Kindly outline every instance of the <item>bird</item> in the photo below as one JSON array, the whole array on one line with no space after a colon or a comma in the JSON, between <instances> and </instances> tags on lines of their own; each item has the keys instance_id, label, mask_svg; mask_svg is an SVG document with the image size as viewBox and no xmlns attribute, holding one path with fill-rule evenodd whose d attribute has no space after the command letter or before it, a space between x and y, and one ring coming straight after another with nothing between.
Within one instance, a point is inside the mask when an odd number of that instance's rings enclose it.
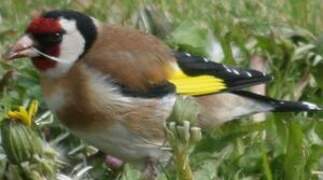
<instances>
[{"instance_id":1,"label":"bird","mask_svg":"<svg viewBox=\"0 0 323 180\"><path fill-rule=\"evenodd\" d=\"M31 59L32 63L39 72L40 76L40 83L45 101L49 109L55 113L60 121L75 135L96 147L103 152L107 153L127 162L142 164L146 167L148 162L164 159L170 154L161 148L165 141L164 124L171 112L178 96L189 96L196 102L200 110L197 123L199 127L207 129L213 128L240 117L260 112L293 112L322 110L317 105L307 102L296 102L280 100L252 93L244 89L252 86L270 81L272 76L255 70L229 66L212 61L204 57L174 50L167 46L163 41L148 33L122 26L106 24L92 17L77 11L69 10L50 10L32 18L23 35L8 50L3 57L8 60L26 57Z\"/></svg>"}]
</instances>

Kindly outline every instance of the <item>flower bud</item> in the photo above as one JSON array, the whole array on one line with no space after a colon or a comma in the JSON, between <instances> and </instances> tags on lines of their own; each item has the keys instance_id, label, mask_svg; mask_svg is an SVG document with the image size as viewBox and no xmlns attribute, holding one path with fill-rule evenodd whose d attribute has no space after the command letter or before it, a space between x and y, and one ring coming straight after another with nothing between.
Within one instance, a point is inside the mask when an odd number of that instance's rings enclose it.
<instances>
[{"instance_id":1,"label":"flower bud","mask_svg":"<svg viewBox=\"0 0 323 180\"><path fill-rule=\"evenodd\" d=\"M32 129L32 128L25 125L17 121L14 121L7 119L2 122L1 130L2 142L4 150L10 162L16 164L22 163L22 162L30 160L33 156L34 154L38 154L42 153L42 141Z\"/></svg>"},{"instance_id":2,"label":"flower bud","mask_svg":"<svg viewBox=\"0 0 323 180\"><path fill-rule=\"evenodd\" d=\"M202 135L201 128L197 127L192 127L191 130L191 141L194 143L198 142L202 139Z\"/></svg>"},{"instance_id":3,"label":"flower bud","mask_svg":"<svg viewBox=\"0 0 323 180\"><path fill-rule=\"evenodd\" d=\"M179 137L180 140L185 143L187 142L185 138L186 135L187 137L185 130L186 129L182 126L177 126L176 129L177 129L177 133Z\"/></svg>"},{"instance_id":4,"label":"flower bud","mask_svg":"<svg viewBox=\"0 0 323 180\"><path fill-rule=\"evenodd\" d=\"M184 138L186 142L188 142L190 138L190 122L185 120L184 122L183 120L184 134Z\"/></svg>"}]
</instances>

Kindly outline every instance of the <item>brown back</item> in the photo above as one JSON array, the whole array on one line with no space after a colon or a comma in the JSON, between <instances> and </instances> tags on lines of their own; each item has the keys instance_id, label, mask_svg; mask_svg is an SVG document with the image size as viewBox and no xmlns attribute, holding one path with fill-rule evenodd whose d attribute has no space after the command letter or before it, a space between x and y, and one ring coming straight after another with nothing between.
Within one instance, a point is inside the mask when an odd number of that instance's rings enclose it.
<instances>
[{"instance_id":1,"label":"brown back","mask_svg":"<svg viewBox=\"0 0 323 180\"><path fill-rule=\"evenodd\" d=\"M93 67L101 72L101 73L109 75L119 83L133 90L145 91L150 87L163 82L167 81L167 76L170 69L170 62L174 60L170 49L158 39L151 35L135 30L111 25L109 26L103 26L100 30L97 40L93 46L82 60L86 62L89 66Z\"/></svg>"}]
</instances>

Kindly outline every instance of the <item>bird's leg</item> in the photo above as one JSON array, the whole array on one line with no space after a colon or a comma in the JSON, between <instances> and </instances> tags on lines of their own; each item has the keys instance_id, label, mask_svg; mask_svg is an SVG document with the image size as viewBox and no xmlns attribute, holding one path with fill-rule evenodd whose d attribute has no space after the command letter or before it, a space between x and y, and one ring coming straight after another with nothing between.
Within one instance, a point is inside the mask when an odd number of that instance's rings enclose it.
<instances>
[{"instance_id":1,"label":"bird's leg","mask_svg":"<svg viewBox=\"0 0 323 180\"><path fill-rule=\"evenodd\" d=\"M110 155L106 155L105 158L105 163L110 170L112 170L108 173L112 175L110 177L114 179L118 179L118 177L122 175L122 172L124 172L124 165L125 163L121 160L115 157Z\"/></svg>"},{"instance_id":2,"label":"bird's leg","mask_svg":"<svg viewBox=\"0 0 323 180\"><path fill-rule=\"evenodd\" d=\"M145 161L144 170L145 171L143 171L141 179L144 180L155 180L157 178L158 172L156 165L157 164L156 160L153 160L149 158Z\"/></svg>"},{"instance_id":3,"label":"bird's leg","mask_svg":"<svg viewBox=\"0 0 323 180\"><path fill-rule=\"evenodd\" d=\"M114 170L118 170L118 169L122 168L122 167L124 164L125 163L121 160L115 157L110 155L106 155L105 158L105 162L108 167Z\"/></svg>"}]
</instances>

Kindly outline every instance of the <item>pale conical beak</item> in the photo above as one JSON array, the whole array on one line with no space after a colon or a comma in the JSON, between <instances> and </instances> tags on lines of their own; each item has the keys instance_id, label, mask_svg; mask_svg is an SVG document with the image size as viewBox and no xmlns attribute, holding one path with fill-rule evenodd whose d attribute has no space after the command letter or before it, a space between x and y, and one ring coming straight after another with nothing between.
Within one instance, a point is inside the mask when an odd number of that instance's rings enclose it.
<instances>
[{"instance_id":1,"label":"pale conical beak","mask_svg":"<svg viewBox=\"0 0 323 180\"><path fill-rule=\"evenodd\" d=\"M38 56L38 54L35 50L34 52L34 43L32 39L31 39L29 35L24 35L18 40L17 41L3 56L4 59L9 60L25 57L33 57Z\"/></svg>"}]
</instances>

